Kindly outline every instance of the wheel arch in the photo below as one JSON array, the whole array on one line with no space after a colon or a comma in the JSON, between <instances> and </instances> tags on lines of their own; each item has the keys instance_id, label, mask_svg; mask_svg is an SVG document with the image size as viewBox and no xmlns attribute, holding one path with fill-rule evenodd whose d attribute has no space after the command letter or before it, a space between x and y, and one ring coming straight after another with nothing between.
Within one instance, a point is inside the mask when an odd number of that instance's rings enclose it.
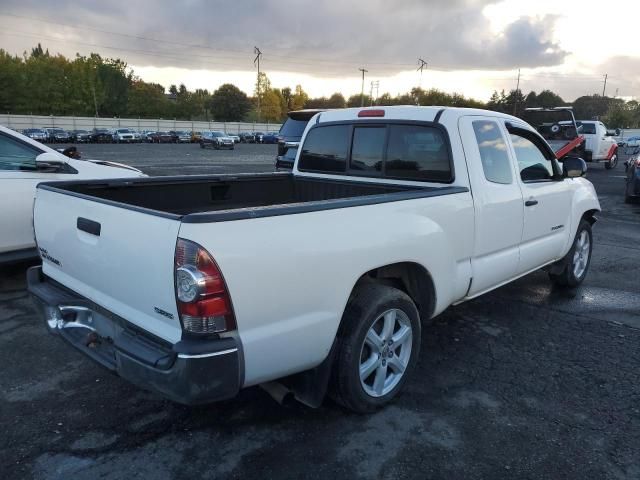
<instances>
[{"instance_id":1,"label":"wheel arch","mask_svg":"<svg viewBox=\"0 0 640 480\"><path fill-rule=\"evenodd\" d=\"M428 270L421 264L407 261L394 263L374 268L361 275L355 283L350 293L348 303L357 289L368 284L380 284L394 287L406 293L413 301L416 305L422 321L425 322L431 319L434 313L436 305L436 291L432 276Z\"/></svg>"}]
</instances>

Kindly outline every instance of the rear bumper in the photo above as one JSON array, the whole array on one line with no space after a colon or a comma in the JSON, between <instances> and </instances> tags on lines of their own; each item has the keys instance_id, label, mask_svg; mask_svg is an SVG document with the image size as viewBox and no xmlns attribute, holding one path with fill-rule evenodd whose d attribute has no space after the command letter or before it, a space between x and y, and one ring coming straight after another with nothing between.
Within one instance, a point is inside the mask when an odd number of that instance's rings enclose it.
<instances>
[{"instance_id":1,"label":"rear bumper","mask_svg":"<svg viewBox=\"0 0 640 480\"><path fill-rule=\"evenodd\" d=\"M207 403L235 396L240 388L241 375L239 343L233 338L222 338L210 340L185 340L172 344L156 338L134 326L130 323L56 283L44 275L40 266L30 268L27 273L28 291L42 306L48 332L59 336L96 362L130 382L142 388L156 392L176 402L189 405Z\"/></svg>"}]
</instances>

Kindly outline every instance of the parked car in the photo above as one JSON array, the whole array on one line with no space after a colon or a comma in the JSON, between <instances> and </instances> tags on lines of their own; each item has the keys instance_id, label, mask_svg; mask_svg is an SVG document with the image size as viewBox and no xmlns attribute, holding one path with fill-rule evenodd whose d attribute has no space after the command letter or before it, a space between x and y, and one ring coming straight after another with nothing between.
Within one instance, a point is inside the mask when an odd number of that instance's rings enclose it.
<instances>
[{"instance_id":1,"label":"parked car","mask_svg":"<svg viewBox=\"0 0 640 480\"><path fill-rule=\"evenodd\" d=\"M625 163L626 172L625 195L625 203L631 203L640 199L640 153L637 153L630 157Z\"/></svg>"},{"instance_id":2,"label":"parked car","mask_svg":"<svg viewBox=\"0 0 640 480\"><path fill-rule=\"evenodd\" d=\"M327 111L306 128L292 173L122 180L39 185L34 209L36 237L44 262L28 271L28 290L42 303L47 328L102 365L135 384L185 404L205 403L232 397L242 388L263 383L268 390L292 391L296 398L312 406L319 406L328 388L335 401L356 412L371 412L394 400L419 360L423 324L453 304L466 301L543 267L556 285L577 287L586 277L590 263L594 214L601 209L594 187L583 177L587 166L581 158L568 157L560 164L546 141L522 119L492 111L454 108L397 106Z\"/></svg>"},{"instance_id":3,"label":"parked car","mask_svg":"<svg viewBox=\"0 0 640 480\"><path fill-rule=\"evenodd\" d=\"M133 143L136 141L135 136L133 131L127 128L119 128L114 131L113 136L113 141L116 143Z\"/></svg>"},{"instance_id":4,"label":"parked car","mask_svg":"<svg viewBox=\"0 0 640 480\"><path fill-rule=\"evenodd\" d=\"M224 132L218 131L213 131L209 132L203 132L202 137L200 143L200 148L212 147L215 149L228 149L233 150L235 146L233 139L225 134Z\"/></svg>"},{"instance_id":5,"label":"parked car","mask_svg":"<svg viewBox=\"0 0 640 480\"><path fill-rule=\"evenodd\" d=\"M240 143L241 140L239 135L226 133L227 136L233 139L234 143L236 144Z\"/></svg>"},{"instance_id":6,"label":"parked car","mask_svg":"<svg viewBox=\"0 0 640 480\"><path fill-rule=\"evenodd\" d=\"M310 119L315 115L323 111L318 109L307 109L305 110L291 111L282 125L278 133L278 150L276 160L276 170L292 170L298 146L304 131Z\"/></svg>"},{"instance_id":7,"label":"parked car","mask_svg":"<svg viewBox=\"0 0 640 480\"><path fill-rule=\"evenodd\" d=\"M97 128L92 131L90 138L91 143L113 143L113 134L110 130L106 129Z\"/></svg>"},{"instance_id":8,"label":"parked car","mask_svg":"<svg viewBox=\"0 0 640 480\"><path fill-rule=\"evenodd\" d=\"M242 143L256 143L256 139L255 135L251 132L241 132L239 135Z\"/></svg>"},{"instance_id":9,"label":"parked car","mask_svg":"<svg viewBox=\"0 0 640 480\"><path fill-rule=\"evenodd\" d=\"M73 130L69 132L70 134L72 144L73 143L87 143L91 140L91 135L89 131L85 130Z\"/></svg>"},{"instance_id":10,"label":"parked car","mask_svg":"<svg viewBox=\"0 0 640 480\"><path fill-rule=\"evenodd\" d=\"M191 141L191 134L190 132L182 131L178 131L174 133L174 135L177 143L190 143Z\"/></svg>"},{"instance_id":11,"label":"parked car","mask_svg":"<svg viewBox=\"0 0 640 480\"><path fill-rule=\"evenodd\" d=\"M263 138L265 134L262 132L253 132L254 137L255 139L255 143L263 143Z\"/></svg>"},{"instance_id":12,"label":"parked car","mask_svg":"<svg viewBox=\"0 0 640 480\"><path fill-rule=\"evenodd\" d=\"M151 134L152 143L174 143L175 139L174 135L169 132L153 132L155 133Z\"/></svg>"},{"instance_id":13,"label":"parked car","mask_svg":"<svg viewBox=\"0 0 640 480\"><path fill-rule=\"evenodd\" d=\"M23 134L34 140L38 141L43 143L47 141L47 133L42 129L35 128L32 128L28 129L24 129Z\"/></svg>"},{"instance_id":14,"label":"parked car","mask_svg":"<svg viewBox=\"0 0 640 480\"><path fill-rule=\"evenodd\" d=\"M47 135L47 143L69 143L71 140L70 136L68 132L60 128L48 127L44 129Z\"/></svg>"},{"instance_id":15,"label":"parked car","mask_svg":"<svg viewBox=\"0 0 640 480\"><path fill-rule=\"evenodd\" d=\"M263 135L261 143L268 144L276 144L278 141L278 137L276 133L268 133Z\"/></svg>"},{"instance_id":16,"label":"parked car","mask_svg":"<svg viewBox=\"0 0 640 480\"><path fill-rule=\"evenodd\" d=\"M5 207L0 210L0 263L4 263L38 257L34 240L32 208L37 184L44 181L65 181L81 179L139 177L143 175L140 171L132 167L105 161L75 160L26 136L0 126L0 201Z\"/></svg>"},{"instance_id":17,"label":"parked car","mask_svg":"<svg viewBox=\"0 0 640 480\"><path fill-rule=\"evenodd\" d=\"M625 139L622 146L626 148L635 148L640 147L640 136L633 136L626 139Z\"/></svg>"},{"instance_id":18,"label":"parked car","mask_svg":"<svg viewBox=\"0 0 640 480\"><path fill-rule=\"evenodd\" d=\"M199 143L201 138L202 138L202 132L191 131L191 143Z\"/></svg>"},{"instance_id":19,"label":"parked car","mask_svg":"<svg viewBox=\"0 0 640 480\"><path fill-rule=\"evenodd\" d=\"M152 137L154 133L157 133L149 130L145 130L141 132L141 141L144 142L148 143L152 143L153 139Z\"/></svg>"}]
</instances>

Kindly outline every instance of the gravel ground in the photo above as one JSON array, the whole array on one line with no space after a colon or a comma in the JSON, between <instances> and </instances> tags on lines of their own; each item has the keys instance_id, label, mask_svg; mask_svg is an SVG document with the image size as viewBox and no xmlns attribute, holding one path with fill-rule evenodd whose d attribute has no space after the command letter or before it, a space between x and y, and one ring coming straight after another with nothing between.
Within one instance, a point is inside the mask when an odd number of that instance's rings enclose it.
<instances>
[{"instance_id":1,"label":"gravel ground","mask_svg":"<svg viewBox=\"0 0 640 480\"><path fill-rule=\"evenodd\" d=\"M405 391L392 406L369 417L350 414L328 401L315 411L298 404L280 406L258 387L245 390L233 400L193 409L177 405L135 388L104 371L56 338L48 336L24 288L25 264L2 269L0 280L0 468L5 479L256 478L426 478L640 479L640 205L623 204L623 166L608 172L600 165L590 165L589 177L596 185L604 210L594 228L594 258L584 286L570 293L552 289L544 273L537 272L477 299L447 310L422 335L423 348L419 364ZM274 145L241 145L233 152L202 150L196 145L89 145L81 147L86 157L125 161L151 174L216 173L273 170Z\"/></svg>"}]
</instances>

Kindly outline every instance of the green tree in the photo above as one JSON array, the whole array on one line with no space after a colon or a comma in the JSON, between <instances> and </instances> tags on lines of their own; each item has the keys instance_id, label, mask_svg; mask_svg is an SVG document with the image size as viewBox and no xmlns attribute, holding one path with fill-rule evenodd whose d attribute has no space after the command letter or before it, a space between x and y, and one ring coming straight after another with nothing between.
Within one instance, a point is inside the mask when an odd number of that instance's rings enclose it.
<instances>
[{"instance_id":1,"label":"green tree","mask_svg":"<svg viewBox=\"0 0 640 480\"><path fill-rule=\"evenodd\" d=\"M261 105L261 119L266 121L275 122L279 122L286 112L283 113L282 104L282 98L279 93L279 90L271 88L262 94Z\"/></svg>"},{"instance_id":2,"label":"green tree","mask_svg":"<svg viewBox=\"0 0 640 480\"><path fill-rule=\"evenodd\" d=\"M309 97L305 91L303 90L301 85L296 85L293 95L291 97L290 106L289 110L299 110L303 108L309 99Z\"/></svg>"},{"instance_id":3,"label":"green tree","mask_svg":"<svg viewBox=\"0 0 640 480\"><path fill-rule=\"evenodd\" d=\"M251 103L246 94L237 87L231 84L222 84L213 94L208 104L214 119L222 121L242 121L251 108Z\"/></svg>"}]
</instances>

